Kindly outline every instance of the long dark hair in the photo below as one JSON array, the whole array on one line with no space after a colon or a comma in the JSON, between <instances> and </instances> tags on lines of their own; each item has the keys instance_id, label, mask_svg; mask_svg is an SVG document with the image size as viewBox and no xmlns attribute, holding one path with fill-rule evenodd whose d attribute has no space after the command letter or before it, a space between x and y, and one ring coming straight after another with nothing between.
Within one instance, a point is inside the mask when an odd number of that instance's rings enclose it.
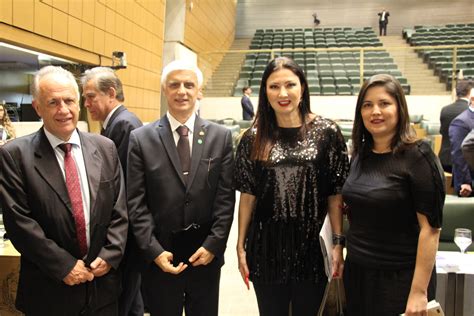
<instances>
[{"instance_id":1,"label":"long dark hair","mask_svg":"<svg viewBox=\"0 0 474 316\"><path fill-rule=\"evenodd\" d=\"M309 87L302 68L295 62L291 59L286 57L277 57L268 64L263 74L260 87L258 108L255 120L253 126L257 128L256 137L253 146L251 155L251 159L265 161L267 160L272 147L278 137L278 126L275 113L268 100L266 88L267 81L270 75L274 72L283 69L289 69L299 78L302 89L302 97L298 108L302 124L300 131L301 136L306 129L305 124L306 117L311 113L310 104Z\"/></svg>"},{"instance_id":2,"label":"long dark hair","mask_svg":"<svg viewBox=\"0 0 474 316\"><path fill-rule=\"evenodd\" d=\"M355 156L363 150L371 150L373 147L373 137L364 125L361 113L361 109L368 90L373 87L379 86L384 87L385 91L394 98L397 102L398 123L396 128L396 132L391 142L391 150L395 153L403 149L407 145L412 144L416 141L415 136L410 126L408 107L403 89L399 82L393 76L385 74L379 74L373 76L366 81L361 88L357 101L353 129L352 133L353 149L352 154Z\"/></svg>"}]
</instances>

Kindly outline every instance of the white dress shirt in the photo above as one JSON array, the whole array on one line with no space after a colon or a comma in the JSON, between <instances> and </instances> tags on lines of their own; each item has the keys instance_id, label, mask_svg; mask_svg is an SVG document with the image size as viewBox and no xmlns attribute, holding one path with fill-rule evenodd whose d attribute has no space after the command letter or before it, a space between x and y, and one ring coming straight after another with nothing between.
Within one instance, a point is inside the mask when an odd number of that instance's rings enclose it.
<instances>
[{"instance_id":1,"label":"white dress shirt","mask_svg":"<svg viewBox=\"0 0 474 316\"><path fill-rule=\"evenodd\" d=\"M180 136L177 131L176 131L178 127L184 125L189 129L188 136L190 148L190 152L192 156L193 133L196 116L194 112L187 121L183 124L181 123L177 120L168 112L166 113L167 117L170 123L171 131L172 131L175 144L177 147L178 141Z\"/></svg>"}]
</instances>

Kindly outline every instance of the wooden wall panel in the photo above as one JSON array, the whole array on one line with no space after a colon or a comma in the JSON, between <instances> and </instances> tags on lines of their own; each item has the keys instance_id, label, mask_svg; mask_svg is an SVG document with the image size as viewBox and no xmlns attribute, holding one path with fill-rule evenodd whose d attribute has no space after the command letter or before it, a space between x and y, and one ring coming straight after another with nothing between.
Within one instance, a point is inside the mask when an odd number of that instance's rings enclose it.
<instances>
[{"instance_id":1,"label":"wooden wall panel","mask_svg":"<svg viewBox=\"0 0 474 316\"><path fill-rule=\"evenodd\" d=\"M52 7L39 1L35 2L34 32L41 35L48 37L52 37L52 20L53 22L52 13Z\"/></svg>"},{"instance_id":2,"label":"wooden wall panel","mask_svg":"<svg viewBox=\"0 0 474 316\"><path fill-rule=\"evenodd\" d=\"M199 55L201 52L229 49L233 42L235 31L236 1L230 0L194 0L192 10L189 9L191 0L186 1L185 34L184 43ZM205 81L220 63L222 56L211 60L199 58L199 66L204 73Z\"/></svg>"},{"instance_id":3,"label":"wooden wall panel","mask_svg":"<svg viewBox=\"0 0 474 316\"><path fill-rule=\"evenodd\" d=\"M13 1L13 25L22 29L28 30L29 31L33 31L34 27L34 0L20 0L18 1Z\"/></svg>"},{"instance_id":4,"label":"wooden wall panel","mask_svg":"<svg viewBox=\"0 0 474 316\"><path fill-rule=\"evenodd\" d=\"M160 75L162 67L162 50L166 0L0 0L0 21L9 32L0 33L0 41L4 40L17 45L30 48L79 62L89 63L93 60L107 66L112 64L112 51L122 51L127 53L128 67L117 72L124 84L126 103L130 110L138 114L141 119L147 122L155 120L160 114Z\"/></svg>"},{"instance_id":5,"label":"wooden wall panel","mask_svg":"<svg viewBox=\"0 0 474 316\"><path fill-rule=\"evenodd\" d=\"M474 4L472 0L399 0L395 1L383 0L295 0L291 1L269 0L239 0L237 7L237 21L236 38L251 37L257 28L313 27L312 13L316 11L321 22L320 27L348 26L357 27L370 26L378 29L378 19L377 14L382 8L386 8L390 13L388 35L401 34L403 27L412 27L419 24L440 25L450 23L472 23L474 19Z\"/></svg>"},{"instance_id":6,"label":"wooden wall panel","mask_svg":"<svg viewBox=\"0 0 474 316\"><path fill-rule=\"evenodd\" d=\"M8 24L12 24L13 8L13 0L4 0L0 1L0 22L3 22Z\"/></svg>"}]
</instances>

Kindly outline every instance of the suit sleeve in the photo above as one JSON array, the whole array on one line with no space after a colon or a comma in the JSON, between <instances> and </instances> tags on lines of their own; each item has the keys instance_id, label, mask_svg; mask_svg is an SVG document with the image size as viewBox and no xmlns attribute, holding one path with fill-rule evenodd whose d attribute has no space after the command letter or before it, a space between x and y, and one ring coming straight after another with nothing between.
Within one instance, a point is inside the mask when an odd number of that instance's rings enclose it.
<instances>
[{"instance_id":1,"label":"suit sleeve","mask_svg":"<svg viewBox=\"0 0 474 316\"><path fill-rule=\"evenodd\" d=\"M125 185L122 168L117 155L115 147L111 144L109 153L112 160L113 170L113 180L115 191L113 206L107 231L105 244L100 251L98 257L102 258L113 267L117 269L124 254L127 239L128 223L128 214L127 210Z\"/></svg>"},{"instance_id":2,"label":"suit sleeve","mask_svg":"<svg viewBox=\"0 0 474 316\"><path fill-rule=\"evenodd\" d=\"M210 234L203 243L203 247L211 252L216 256L223 256L233 219L233 215L235 202L235 192L233 189L233 175L234 161L231 132L227 129L225 132L225 139L223 151L223 157L219 175L217 189L213 205L213 213L214 221Z\"/></svg>"},{"instance_id":3,"label":"suit sleeve","mask_svg":"<svg viewBox=\"0 0 474 316\"><path fill-rule=\"evenodd\" d=\"M16 162L20 159L16 159L6 150L0 147L0 194L3 211L3 218L6 229L13 244L23 257L36 265L46 274L57 281L61 281L73 268L77 259L51 239L46 236L45 232L35 218L33 205L29 205L27 197L28 192L26 180Z\"/></svg>"},{"instance_id":4,"label":"suit sleeve","mask_svg":"<svg viewBox=\"0 0 474 316\"><path fill-rule=\"evenodd\" d=\"M451 124L449 128L449 134L451 145L451 154L453 166L453 178L456 191L459 191L461 184L471 184L472 180L468 164L467 163L463 156L462 149L461 145L464 139L470 131L470 129L462 120L458 119L454 119Z\"/></svg>"},{"instance_id":5,"label":"suit sleeve","mask_svg":"<svg viewBox=\"0 0 474 316\"><path fill-rule=\"evenodd\" d=\"M153 217L147 203L147 187L145 171L145 164L142 149L136 135L132 131L130 138L128 156L127 179L128 188L127 189L127 195L129 214L130 226L137 242L138 247L148 261L152 261L165 250L156 238L154 234L155 224Z\"/></svg>"},{"instance_id":6,"label":"suit sleeve","mask_svg":"<svg viewBox=\"0 0 474 316\"><path fill-rule=\"evenodd\" d=\"M121 164L125 174L127 166L127 156L128 152L129 138L131 131L139 127L134 125L131 121L123 120L117 122L117 126L115 126L110 138L113 140L117 149Z\"/></svg>"}]
</instances>

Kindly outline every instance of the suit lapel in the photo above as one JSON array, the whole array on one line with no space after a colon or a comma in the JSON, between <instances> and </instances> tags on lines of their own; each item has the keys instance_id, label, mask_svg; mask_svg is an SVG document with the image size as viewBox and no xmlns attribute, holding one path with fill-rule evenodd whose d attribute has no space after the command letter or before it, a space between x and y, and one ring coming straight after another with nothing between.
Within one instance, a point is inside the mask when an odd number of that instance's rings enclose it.
<instances>
[{"instance_id":1,"label":"suit lapel","mask_svg":"<svg viewBox=\"0 0 474 316\"><path fill-rule=\"evenodd\" d=\"M101 131L101 135L108 137L109 137L112 125L117 116L122 112L126 110L125 106L123 105L121 105L113 114L108 122L107 127L102 133Z\"/></svg>"},{"instance_id":2,"label":"suit lapel","mask_svg":"<svg viewBox=\"0 0 474 316\"><path fill-rule=\"evenodd\" d=\"M102 158L97 151L96 146L89 137L78 131L81 141L81 146L87 175L89 188L90 198L90 227L93 227L92 224L96 214L95 209L95 203L97 199L97 196L100 183L101 175Z\"/></svg>"},{"instance_id":3,"label":"suit lapel","mask_svg":"<svg viewBox=\"0 0 474 316\"><path fill-rule=\"evenodd\" d=\"M193 135L193 141L191 161L191 169L190 174L188 178L187 187L190 187L193 181L197 171L197 169L201 160L202 155L206 137L207 135L207 126L205 122L201 118L197 116L195 121Z\"/></svg>"},{"instance_id":4,"label":"suit lapel","mask_svg":"<svg viewBox=\"0 0 474 316\"><path fill-rule=\"evenodd\" d=\"M42 178L49 184L72 214L72 208L65 183L63 174L62 173L53 149L46 136L42 128L37 134L33 144L35 155L35 160L34 164L36 169Z\"/></svg>"},{"instance_id":5,"label":"suit lapel","mask_svg":"<svg viewBox=\"0 0 474 316\"><path fill-rule=\"evenodd\" d=\"M168 119L165 114L157 123L157 130L164 147L169 157L172 164L180 178L184 186L185 183L182 172L179 158L176 146Z\"/></svg>"}]
</instances>

